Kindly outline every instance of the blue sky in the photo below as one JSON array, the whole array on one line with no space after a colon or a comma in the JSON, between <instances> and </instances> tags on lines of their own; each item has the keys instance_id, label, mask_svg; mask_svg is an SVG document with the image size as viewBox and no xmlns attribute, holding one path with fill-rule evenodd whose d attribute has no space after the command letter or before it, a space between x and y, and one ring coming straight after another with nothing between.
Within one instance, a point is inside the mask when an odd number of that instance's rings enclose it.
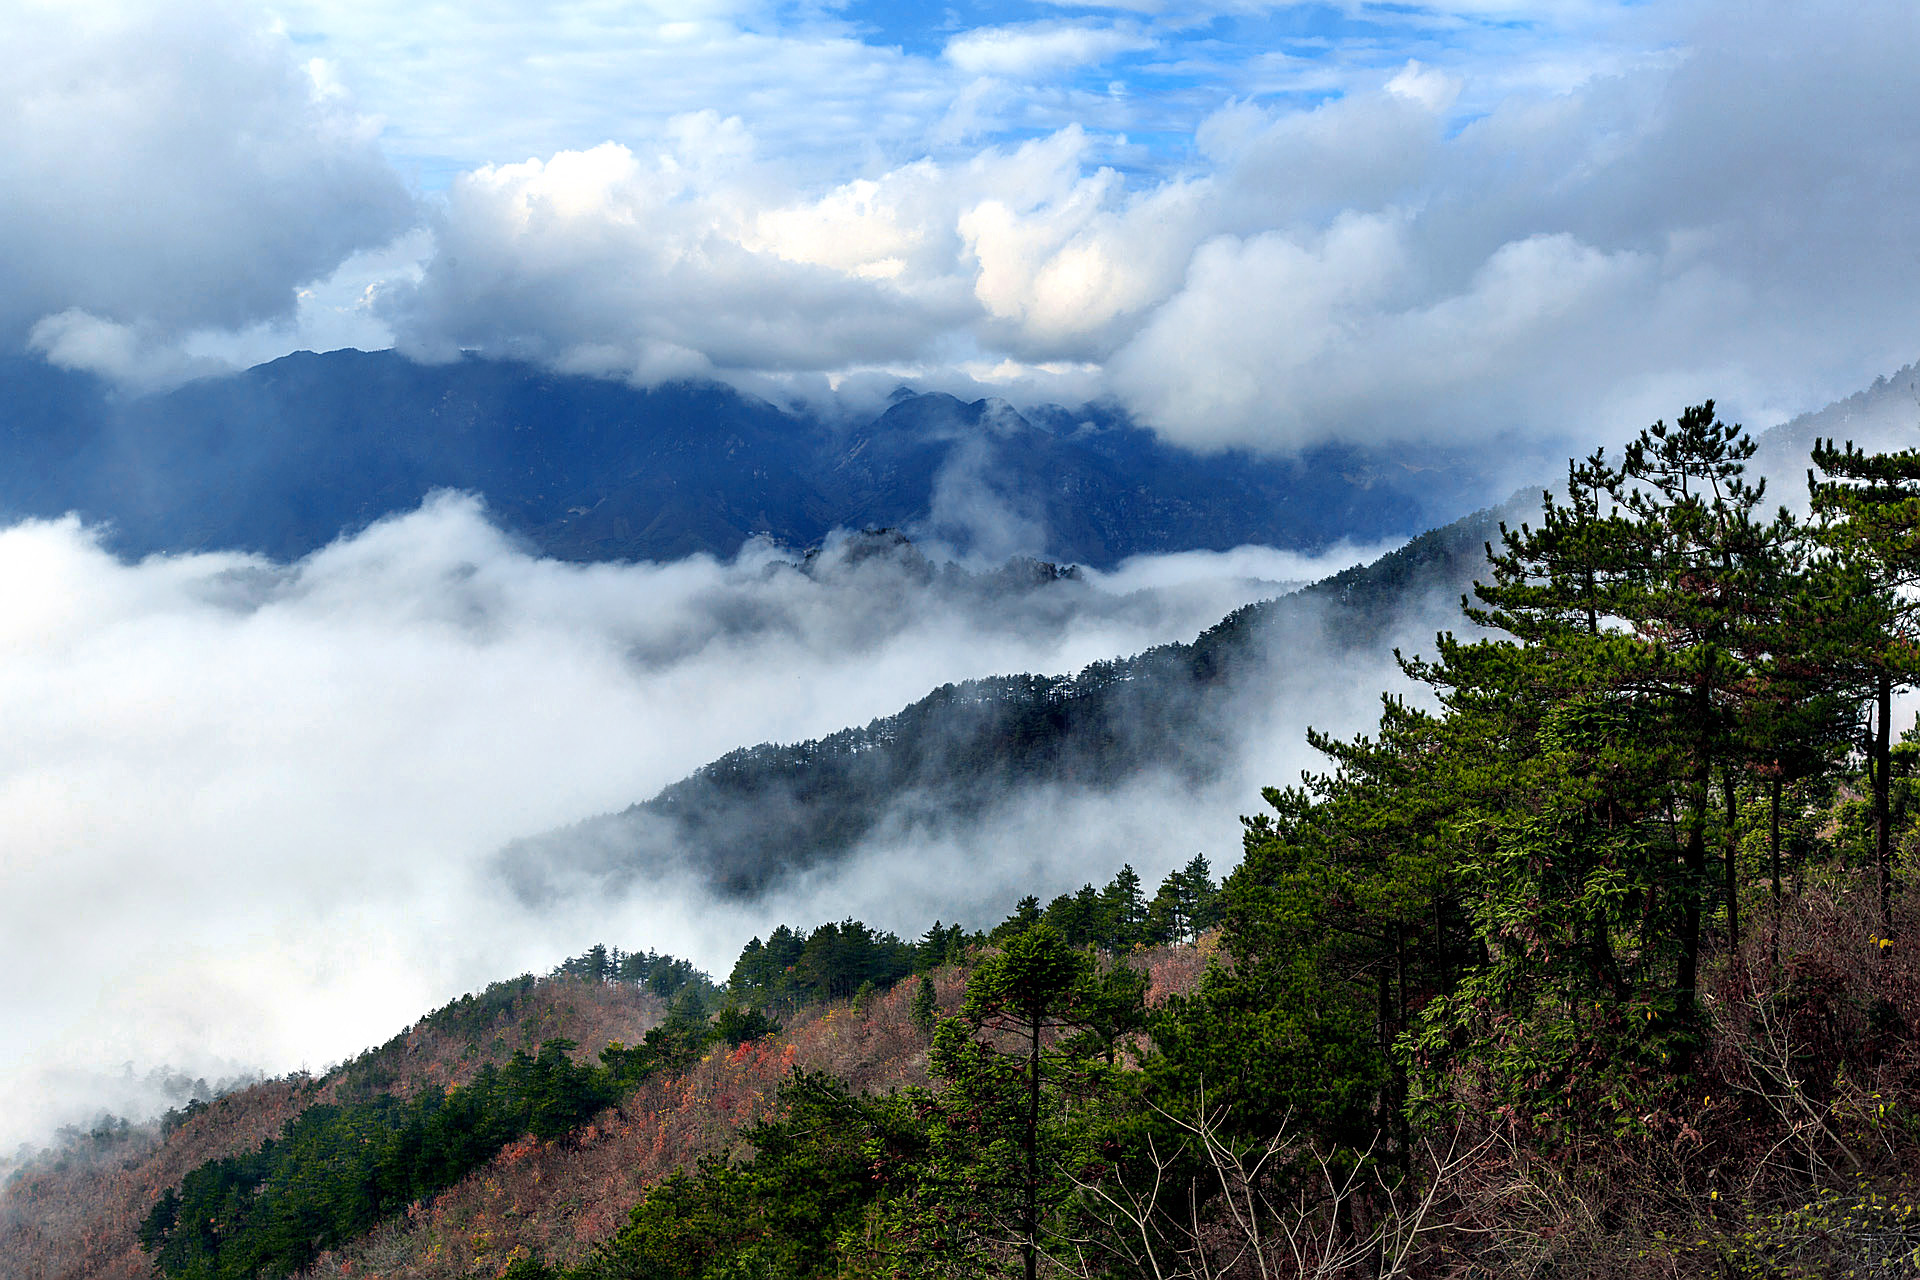
<instances>
[{"instance_id":1,"label":"blue sky","mask_svg":"<svg viewBox=\"0 0 1920 1280\"><path fill-rule=\"evenodd\" d=\"M334 62L334 71L380 119L387 151L431 191L478 164L633 138L673 113L706 108L737 116L838 176L876 154L894 162L951 151L964 140L1018 140L1076 124L1113 142L1100 156L1130 170L1163 173L1193 164L1193 133L1210 113L1232 100L1304 109L1391 74L1409 59L1477 68L1486 91L1519 75L1567 84L1641 54L1659 35L1637 21L1638 6L1580 2L1547 7L1287 4L1229 6L974 3L940 6L872 0L847 4L664 6L605 4L477 6L423 20L420 9L297 0L276 10L297 47ZM793 94L869 107L858 131L806 132L817 116L794 109ZM958 97L997 87L974 132L955 136L936 127ZM544 93L485 95L488 79L523 79ZM677 37L661 30L676 23L695 29Z\"/></svg>"}]
</instances>

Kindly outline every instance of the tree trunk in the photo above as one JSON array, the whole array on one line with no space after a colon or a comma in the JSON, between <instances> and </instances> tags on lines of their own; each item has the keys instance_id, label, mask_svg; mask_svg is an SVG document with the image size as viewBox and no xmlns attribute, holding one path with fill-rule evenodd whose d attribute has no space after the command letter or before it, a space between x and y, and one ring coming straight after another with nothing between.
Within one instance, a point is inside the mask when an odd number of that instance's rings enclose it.
<instances>
[{"instance_id":1,"label":"tree trunk","mask_svg":"<svg viewBox=\"0 0 1920 1280\"><path fill-rule=\"evenodd\" d=\"M1040 1103L1040 1022L1036 1018L1030 1024L1028 1107L1026 1130L1027 1177L1024 1190L1022 1250L1025 1280L1037 1280L1037 1197L1039 1181L1038 1131Z\"/></svg>"},{"instance_id":2,"label":"tree trunk","mask_svg":"<svg viewBox=\"0 0 1920 1280\"><path fill-rule=\"evenodd\" d=\"M1890 819L1891 741L1891 702L1892 682L1890 673L1881 672L1877 682L1876 735L1874 750L1873 805L1875 824L1875 855L1878 880L1882 930L1891 933L1891 842Z\"/></svg>"},{"instance_id":3,"label":"tree trunk","mask_svg":"<svg viewBox=\"0 0 1920 1280\"><path fill-rule=\"evenodd\" d=\"M1403 1177L1411 1171L1411 1135L1408 1114L1408 1083L1405 1063L1392 1053L1391 1044L1389 1048L1394 1091L1394 1122L1397 1139L1399 1170ZM1404 1031L1408 1026L1407 953L1404 925L1395 923L1395 939L1397 982L1397 1031Z\"/></svg>"},{"instance_id":4,"label":"tree trunk","mask_svg":"<svg viewBox=\"0 0 1920 1280\"><path fill-rule=\"evenodd\" d=\"M1695 758L1690 782L1692 794L1683 855L1683 895L1676 997L1676 1013L1682 1025L1691 1028L1696 1017L1699 957L1703 903L1707 890L1706 828L1711 789L1711 672L1702 675L1695 697Z\"/></svg>"},{"instance_id":5,"label":"tree trunk","mask_svg":"<svg viewBox=\"0 0 1920 1280\"><path fill-rule=\"evenodd\" d=\"M1723 794L1726 826L1724 836L1724 881L1726 897L1730 956L1737 966L1741 959L1741 943L1738 896L1737 855L1737 810L1736 779L1730 764L1723 771Z\"/></svg>"},{"instance_id":6,"label":"tree trunk","mask_svg":"<svg viewBox=\"0 0 1920 1280\"><path fill-rule=\"evenodd\" d=\"M1781 922L1783 895L1781 863L1780 814L1784 778L1776 774L1771 783L1769 821L1769 850L1771 878L1772 911L1773 915L1770 945L1770 972L1777 973L1779 965L1779 934Z\"/></svg>"},{"instance_id":7,"label":"tree trunk","mask_svg":"<svg viewBox=\"0 0 1920 1280\"><path fill-rule=\"evenodd\" d=\"M1376 970L1376 1030L1378 1043L1383 1057L1391 1058L1392 985L1392 975L1382 963ZM1380 1090L1377 1122L1378 1132L1391 1133L1394 1107L1394 1080L1390 1071Z\"/></svg>"}]
</instances>

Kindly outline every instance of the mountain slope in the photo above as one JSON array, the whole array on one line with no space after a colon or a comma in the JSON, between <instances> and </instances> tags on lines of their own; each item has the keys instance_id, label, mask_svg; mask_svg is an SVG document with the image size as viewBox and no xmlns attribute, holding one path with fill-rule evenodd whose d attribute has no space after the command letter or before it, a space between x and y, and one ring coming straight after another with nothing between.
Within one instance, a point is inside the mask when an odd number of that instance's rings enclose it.
<instances>
[{"instance_id":1,"label":"mountain slope","mask_svg":"<svg viewBox=\"0 0 1920 1280\"><path fill-rule=\"evenodd\" d=\"M1396 647L1423 648L1436 630L1462 627L1457 603L1485 568L1485 549L1503 520L1518 524L1538 513L1538 491L1529 489L1494 510L1478 512L1416 538L1400 550L1287 596L1242 608L1189 643L1168 645L1063 676L1005 675L944 686L892 716L800 744L764 744L731 752L624 812L513 844L502 855L503 866L522 895L534 901L583 876L619 888L670 867L690 869L727 894L756 895L788 876L843 859L888 826L924 835L954 832L1033 788L1068 786L1109 794L1147 777L1192 787L1218 778L1240 749L1246 707L1275 704L1341 675L1340 657L1381 658ZM1763 432L1753 469L1772 478L1771 496L1792 502L1815 437L1855 438L1872 449L1920 445L1920 367L1914 365L1856 395ZM888 417L933 413L924 398L890 410ZM862 458L912 458L910 451L875 445Z\"/></svg>"},{"instance_id":2,"label":"mountain slope","mask_svg":"<svg viewBox=\"0 0 1920 1280\"><path fill-rule=\"evenodd\" d=\"M62 1148L29 1161L8 1176L0 1197L0 1275L90 1280L119 1276L131 1280L153 1274L152 1259L139 1249L136 1230L162 1192L204 1161L253 1151L310 1107L391 1095L402 1098L465 1083L486 1064L497 1064L551 1036L565 1035L594 1052L610 1041L634 1042L662 1021L668 1002L639 984L521 979L500 982L427 1015L392 1040L319 1077L294 1075L257 1084L212 1100L200 1100L158 1122L137 1126L107 1124L87 1135L70 1135Z\"/></svg>"},{"instance_id":3,"label":"mountain slope","mask_svg":"<svg viewBox=\"0 0 1920 1280\"><path fill-rule=\"evenodd\" d=\"M960 828L1027 789L1060 785L1108 793L1147 776L1195 787L1218 777L1238 751L1249 704L1274 701L1327 679L1331 662L1350 654L1378 663L1393 647L1429 641L1437 625L1455 625L1458 600L1484 565L1484 545L1520 505L1458 520L1367 566L1351 569L1291 595L1240 609L1189 643L1166 645L1065 676L1008 675L944 686L892 716L805 743L762 745L729 753L629 810L511 845L501 856L508 877L524 897L535 901L584 875L617 888L669 868L689 868L725 893L751 896L787 876L842 859L887 823L935 834Z\"/></svg>"}]
</instances>

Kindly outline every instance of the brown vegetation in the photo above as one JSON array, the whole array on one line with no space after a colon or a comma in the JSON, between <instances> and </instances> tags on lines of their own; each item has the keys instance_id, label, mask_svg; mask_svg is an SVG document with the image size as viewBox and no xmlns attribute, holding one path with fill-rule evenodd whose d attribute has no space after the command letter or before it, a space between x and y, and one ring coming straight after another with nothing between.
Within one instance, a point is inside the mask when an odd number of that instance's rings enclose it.
<instances>
[{"instance_id":1,"label":"brown vegetation","mask_svg":"<svg viewBox=\"0 0 1920 1280\"><path fill-rule=\"evenodd\" d=\"M563 1142L541 1143L525 1138L454 1187L347 1249L320 1259L312 1276L422 1280L497 1275L516 1259L533 1253L553 1262L575 1262L620 1225L647 1186L669 1172L709 1158L745 1155L741 1132L765 1117L792 1069L829 1072L860 1093L927 1083L927 1037L908 1018L915 982L904 982L856 1010L846 1002L810 1007L788 1018L780 1034L735 1048L718 1047L682 1076L652 1081ZM1213 950L1211 936L1198 945L1144 948L1133 961L1150 975L1152 1000L1191 988ZM965 984L964 971L948 967L932 974L939 1008L948 1015L958 1010Z\"/></svg>"},{"instance_id":2,"label":"brown vegetation","mask_svg":"<svg viewBox=\"0 0 1920 1280\"><path fill-rule=\"evenodd\" d=\"M311 1272L316 1276L378 1276L396 1280L493 1275L531 1251L553 1261L575 1261L617 1228L648 1185L667 1173L710 1156L726 1157L741 1152L740 1132L766 1116L791 1070L828 1071L858 1090L881 1091L926 1081L927 1037L913 1026L907 1013L915 984L903 983L856 1012L847 1002L807 1009L790 1018L780 1034L733 1048L718 1046L684 1075L650 1082L561 1143L540 1143L526 1138L451 1189L347 1250L324 1258ZM954 968L933 974L938 1003L949 1014L958 1008L965 976Z\"/></svg>"},{"instance_id":3,"label":"brown vegetation","mask_svg":"<svg viewBox=\"0 0 1920 1280\"><path fill-rule=\"evenodd\" d=\"M592 1054L612 1040L637 1041L664 1016L663 1002L631 987L566 981L541 982L477 1035L457 1034L421 1022L390 1043L319 1079L296 1075L242 1089L191 1111L170 1128L158 1122L135 1127L110 1142L78 1138L25 1164L9 1177L0 1193L0 1275L38 1280L143 1280L151 1274L150 1261L137 1245L135 1230L161 1192L202 1162L256 1148L308 1105L329 1102L377 1077L382 1090L403 1094L465 1082L485 1062L503 1063L514 1052L558 1035L577 1040L582 1054Z\"/></svg>"},{"instance_id":4,"label":"brown vegetation","mask_svg":"<svg viewBox=\"0 0 1920 1280\"><path fill-rule=\"evenodd\" d=\"M1920 897L1904 894L1887 943L1871 888L1835 880L1808 884L1779 904L1779 967L1772 962L1772 911L1762 910L1737 962L1719 955L1704 987L1712 1021L1709 1041L1683 1098L1643 1117L1645 1125L1609 1141L1543 1142L1521 1116L1468 1110L1455 1133L1455 1149L1477 1148L1476 1159L1449 1170L1445 1195L1431 1216L1451 1226L1433 1237L1420 1274L1449 1277L1546 1277L1587 1280L1693 1277L1912 1277L1920 1223L1920 1022Z\"/></svg>"}]
</instances>

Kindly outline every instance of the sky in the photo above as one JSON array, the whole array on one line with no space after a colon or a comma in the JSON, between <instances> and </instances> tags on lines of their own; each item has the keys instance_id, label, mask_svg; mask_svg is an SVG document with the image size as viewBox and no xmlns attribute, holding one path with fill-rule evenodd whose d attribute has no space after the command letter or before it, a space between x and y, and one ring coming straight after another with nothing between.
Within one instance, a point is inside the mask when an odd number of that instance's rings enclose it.
<instances>
[{"instance_id":1,"label":"sky","mask_svg":"<svg viewBox=\"0 0 1920 1280\"><path fill-rule=\"evenodd\" d=\"M0 13L0 107L19 124L0 133L0 343L145 388L303 348L393 346L425 360L475 351L637 381L713 376L776 398L829 403L852 388L912 385L1072 403L1108 397L1182 444L1286 451L1324 441L1491 440L1522 431L1611 440L1707 396L1760 425L1815 407L1911 360L1920 344L1920 266L1908 226L1920 174L1920 10L1885 0L1835 6L1744 0L1363 3L1137 0L1108 4L568 0L513 2L16 0Z\"/></svg>"},{"instance_id":2,"label":"sky","mask_svg":"<svg viewBox=\"0 0 1920 1280\"><path fill-rule=\"evenodd\" d=\"M6 0L0 16L0 352L102 373L132 395L304 349L393 347L424 361L476 352L641 383L709 376L786 403L868 403L901 384L1025 401L1112 401L1170 440L1201 449L1618 439L1701 398L1758 427L1854 391L1920 355L1920 7L1737 0L1366 3L824 3L441 0ZM1194 634L1237 604L1378 552L1350 547L1315 562L1260 551L1150 559L1052 596L967 614L911 584L809 579L757 546L732 562L574 566L538 559L493 526L476 496L442 495L291 564L219 552L119 561L75 519L0 528L0 868L0 1153L104 1107L138 1115L170 1099L149 1073L316 1069L384 1039L434 1003L598 942L670 950L719 967L751 933L856 913L886 927L922 928L962 884L980 911L1029 887L1107 878L1126 855L1150 878L1202 848L1224 866L1256 788L1307 765L1302 726L1357 732L1390 674L1384 655L1313 655L1320 702L1274 709L1241 769L1205 796L1051 797L963 851L890 848L752 909L672 885L530 915L489 871L503 843L627 806L735 746L819 735L895 711L946 681L1020 670L1055 673Z\"/></svg>"}]
</instances>

